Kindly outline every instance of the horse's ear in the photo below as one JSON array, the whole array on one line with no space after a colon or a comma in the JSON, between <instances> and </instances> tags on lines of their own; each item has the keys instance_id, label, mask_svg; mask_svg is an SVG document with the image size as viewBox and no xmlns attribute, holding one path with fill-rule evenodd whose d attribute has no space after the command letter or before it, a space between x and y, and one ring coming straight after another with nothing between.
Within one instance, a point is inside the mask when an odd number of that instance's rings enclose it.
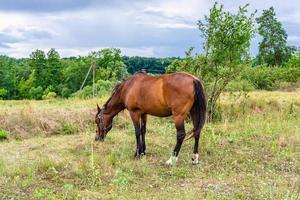
<instances>
[{"instance_id":1,"label":"horse's ear","mask_svg":"<svg viewBox=\"0 0 300 200\"><path fill-rule=\"evenodd\" d=\"M101 111L101 109L97 103L97 108L99 114Z\"/></svg>"}]
</instances>

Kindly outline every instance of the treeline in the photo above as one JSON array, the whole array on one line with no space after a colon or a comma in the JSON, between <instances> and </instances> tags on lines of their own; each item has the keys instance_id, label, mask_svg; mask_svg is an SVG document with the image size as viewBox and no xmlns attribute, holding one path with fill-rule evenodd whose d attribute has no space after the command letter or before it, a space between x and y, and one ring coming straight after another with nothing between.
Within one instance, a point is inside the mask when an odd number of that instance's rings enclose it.
<instances>
[{"instance_id":1,"label":"treeline","mask_svg":"<svg viewBox=\"0 0 300 200\"><path fill-rule=\"evenodd\" d=\"M86 56L79 57L61 58L59 54L55 49L50 49L47 53L40 50L33 51L28 58L18 59L6 56L0 56L0 99L43 99L52 98L58 96L66 98L74 94L89 96L92 94L90 85L92 84L92 72L90 72L84 85L90 87L85 87L83 91L76 93L80 88L92 64L95 66L95 82L102 82L97 84L97 93L100 93L111 88L114 83L125 78L130 74L143 70L151 73L158 74L165 73L165 67L169 65L176 58L158 58L136 57L121 56L121 50L113 48L111 49L104 49L97 52L93 52Z\"/></svg>"},{"instance_id":2,"label":"treeline","mask_svg":"<svg viewBox=\"0 0 300 200\"><path fill-rule=\"evenodd\" d=\"M300 80L300 51L296 48L287 44L288 35L276 17L273 7L263 11L261 16L256 17L256 13L248 13L248 5L240 7L237 13L224 11L223 6L215 3L207 17L197 23L204 42L203 47L204 51L200 54L194 53L192 48L187 51L185 58L151 58L122 56L120 50L115 48L101 50L96 52L92 52L87 56L61 58L59 54L55 49L50 49L47 53L40 50L33 51L28 58L18 59L0 55L0 99L44 99L58 97L67 98L71 96L84 97L90 97L94 94L100 96L110 91L117 82L138 71L144 70L153 74L161 74L166 72L185 71L200 77L204 80L208 100L210 117L216 108L218 99L223 91L247 91L255 89L263 89L270 90L294 84L298 84ZM262 38L259 44L259 53L254 59L249 56L250 40L258 34ZM93 73L95 78L95 88L92 87ZM81 85L85 79L85 84Z\"/></svg>"}]
</instances>

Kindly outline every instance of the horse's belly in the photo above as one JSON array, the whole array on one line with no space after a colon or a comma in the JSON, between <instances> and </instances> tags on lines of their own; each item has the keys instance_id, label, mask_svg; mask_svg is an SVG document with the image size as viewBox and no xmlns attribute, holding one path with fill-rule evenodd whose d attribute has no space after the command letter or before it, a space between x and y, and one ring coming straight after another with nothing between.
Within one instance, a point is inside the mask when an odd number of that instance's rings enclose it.
<instances>
[{"instance_id":1,"label":"horse's belly","mask_svg":"<svg viewBox=\"0 0 300 200\"><path fill-rule=\"evenodd\" d=\"M153 108L151 109L147 109L143 110L143 112L148 114L151 115L161 117L167 117L173 114L172 113L172 112L170 108L161 108L157 109Z\"/></svg>"}]
</instances>

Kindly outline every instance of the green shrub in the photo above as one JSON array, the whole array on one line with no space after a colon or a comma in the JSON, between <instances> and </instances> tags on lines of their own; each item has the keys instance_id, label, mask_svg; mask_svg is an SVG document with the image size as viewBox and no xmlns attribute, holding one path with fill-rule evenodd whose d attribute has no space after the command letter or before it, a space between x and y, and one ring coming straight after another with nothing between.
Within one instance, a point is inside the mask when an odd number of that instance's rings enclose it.
<instances>
[{"instance_id":1,"label":"green shrub","mask_svg":"<svg viewBox=\"0 0 300 200\"><path fill-rule=\"evenodd\" d=\"M252 83L247 80L243 79L236 79L238 80L231 81L226 87L226 91L234 92L235 91L245 91L247 92L255 90L255 88L252 84Z\"/></svg>"},{"instance_id":2,"label":"green shrub","mask_svg":"<svg viewBox=\"0 0 300 200\"><path fill-rule=\"evenodd\" d=\"M2 88L0 88L0 99L4 98L8 93L8 91L6 89Z\"/></svg>"},{"instance_id":3,"label":"green shrub","mask_svg":"<svg viewBox=\"0 0 300 200\"><path fill-rule=\"evenodd\" d=\"M43 99L46 100L51 99L55 99L57 96L58 95L54 92L50 92L46 95L43 95Z\"/></svg>"},{"instance_id":4,"label":"green shrub","mask_svg":"<svg viewBox=\"0 0 300 200\"><path fill-rule=\"evenodd\" d=\"M47 96L50 92L55 92L55 88L51 85L50 85L44 90L43 94Z\"/></svg>"},{"instance_id":5,"label":"green shrub","mask_svg":"<svg viewBox=\"0 0 300 200\"><path fill-rule=\"evenodd\" d=\"M30 99L35 99L39 100L42 99L43 93L43 88L40 86L36 87L37 88L33 87L29 90L29 95Z\"/></svg>"},{"instance_id":6,"label":"green shrub","mask_svg":"<svg viewBox=\"0 0 300 200\"><path fill-rule=\"evenodd\" d=\"M4 130L1 130L0 128L0 141L3 140L9 139L8 138L8 132Z\"/></svg>"},{"instance_id":7,"label":"green shrub","mask_svg":"<svg viewBox=\"0 0 300 200\"><path fill-rule=\"evenodd\" d=\"M101 96L100 97L105 95L111 92L113 89L116 83L112 81L106 80L99 80L96 85L96 88L97 96Z\"/></svg>"},{"instance_id":8,"label":"green shrub","mask_svg":"<svg viewBox=\"0 0 300 200\"><path fill-rule=\"evenodd\" d=\"M256 87L256 89L263 89L270 90L274 88L274 86L276 78L274 75L274 68L269 67L265 66L258 66L254 67L248 68L243 72L242 78L246 80Z\"/></svg>"},{"instance_id":9,"label":"green shrub","mask_svg":"<svg viewBox=\"0 0 300 200\"><path fill-rule=\"evenodd\" d=\"M93 93L93 89L92 86L87 86L85 87L81 90L79 90L71 95L73 97L84 98L88 98L92 97Z\"/></svg>"},{"instance_id":10,"label":"green shrub","mask_svg":"<svg viewBox=\"0 0 300 200\"><path fill-rule=\"evenodd\" d=\"M286 65L287 68L300 68L300 51L297 51L297 52L293 54L289 60Z\"/></svg>"},{"instance_id":11,"label":"green shrub","mask_svg":"<svg viewBox=\"0 0 300 200\"><path fill-rule=\"evenodd\" d=\"M242 74L242 79L245 79L257 89L261 89L270 90L278 89L280 84L283 82L295 83L300 81L300 68L274 67L270 67L263 65L259 65L261 66L257 66L245 69Z\"/></svg>"},{"instance_id":12,"label":"green shrub","mask_svg":"<svg viewBox=\"0 0 300 200\"><path fill-rule=\"evenodd\" d=\"M67 87L63 87L62 91L61 92L62 97L66 98L70 97L72 92L71 89L70 89Z\"/></svg>"},{"instance_id":13,"label":"green shrub","mask_svg":"<svg viewBox=\"0 0 300 200\"><path fill-rule=\"evenodd\" d=\"M101 97L103 96L111 93L113 89L116 84L115 82L107 80L99 80L96 84L96 96ZM91 86L87 86L83 88L83 89L76 92L71 95L71 96L81 98L89 98L93 96L93 87Z\"/></svg>"}]
</instances>

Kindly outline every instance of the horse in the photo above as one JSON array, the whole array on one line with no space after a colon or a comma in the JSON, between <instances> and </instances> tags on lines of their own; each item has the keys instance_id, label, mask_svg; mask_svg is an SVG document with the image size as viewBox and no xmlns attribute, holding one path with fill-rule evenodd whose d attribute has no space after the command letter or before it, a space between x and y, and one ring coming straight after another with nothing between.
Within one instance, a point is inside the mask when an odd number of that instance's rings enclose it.
<instances>
[{"instance_id":1,"label":"horse","mask_svg":"<svg viewBox=\"0 0 300 200\"><path fill-rule=\"evenodd\" d=\"M146 131L147 115L162 117L172 116L177 132L177 142L171 156L166 162L167 166L178 160L178 156L183 142L187 134L186 133L184 123L190 113L193 124L193 128L189 133L188 139L195 138L192 164L199 164L198 148L199 144L200 134L205 122L206 114L206 99L204 91L204 87L201 80L194 76L184 72L180 72L165 74L158 76L151 76L144 72L138 72L122 82L116 85L111 95L101 109L97 103L97 113L95 119L97 126L95 140L103 141L110 129L111 131L113 119L119 112L125 109L128 110L135 129L136 145L135 158L139 158L145 154L146 150L145 137Z\"/></svg>"}]
</instances>

